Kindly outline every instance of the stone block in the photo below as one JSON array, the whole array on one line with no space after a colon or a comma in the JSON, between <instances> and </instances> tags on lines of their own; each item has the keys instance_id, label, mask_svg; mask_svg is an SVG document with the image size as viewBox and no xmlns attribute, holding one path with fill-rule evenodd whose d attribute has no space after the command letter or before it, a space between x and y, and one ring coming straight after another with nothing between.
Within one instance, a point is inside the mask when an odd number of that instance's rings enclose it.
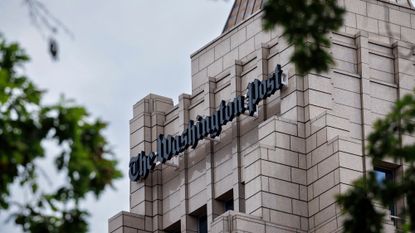
<instances>
[{"instance_id":1,"label":"stone block","mask_svg":"<svg viewBox=\"0 0 415 233\"><path fill-rule=\"evenodd\" d=\"M337 103L346 105L351 107L358 108L359 108L361 104L360 101L360 95L357 93L349 91L338 89L335 90L337 91L333 93L334 101Z\"/></svg>"},{"instance_id":2,"label":"stone block","mask_svg":"<svg viewBox=\"0 0 415 233\"><path fill-rule=\"evenodd\" d=\"M300 217L295 215L285 213L271 210L270 212L271 222L284 226L286 226L296 228L300 228Z\"/></svg>"},{"instance_id":3,"label":"stone block","mask_svg":"<svg viewBox=\"0 0 415 233\"><path fill-rule=\"evenodd\" d=\"M255 149L249 152L245 155L243 160L244 162L244 166L247 167L258 160L263 156L264 156L261 152L259 148L255 148Z\"/></svg>"},{"instance_id":4,"label":"stone block","mask_svg":"<svg viewBox=\"0 0 415 233\"><path fill-rule=\"evenodd\" d=\"M287 166L297 167L299 164L299 154L295 152L289 150L279 149L281 148L277 148L274 150L268 150L268 160L282 164L289 165Z\"/></svg>"},{"instance_id":5,"label":"stone block","mask_svg":"<svg viewBox=\"0 0 415 233\"><path fill-rule=\"evenodd\" d=\"M343 183L347 184L351 184L356 180L362 176L362 172L360 172L344 168L340 168L340 181Z\"/></svg>"},{"instance_id":6,"label":"stone block","mask_svg":"<svg viewBox=\"0 0 415 233\"><path fill-rule=\"evenodd\" d=\"M356 13L362 15L366 15L366 3L365 1L355 0L347 0L347 4L345 4L346 10L350 12Z\"/></svg>"},{"instance_id":7,"label":"stone block","mask_svg":"<svg viewBox=\"0 0 415 233\"><path fill-rule=\"evenodd\" d=\"M314 199L308 202L308 206L309 216L313 216L314 215L320 210L319 208L320 204L319 206L319 200L321 199L317 198L314 198Z\"/></svg>"},{"instance_id":8,"label":"stone block","mask_svg":"<svg viewBox=\"0 0 415 233\"><path fill-rule=\"evenodd\" d=\"M276 133L276 146L284 149L290 149L290 136L286 134L278 133Z\"/></svg>"},{"instance_id":9,"label":"stone block","mask_svg":"<svg viewBox=\"0 0 415 233\"><path fill-rule=\"evenodd\" d=\"M323 145L315 149L311 154L311 163L307 165L309 166L313 166L315 165L329 156L334 152L332 146L327 144L323 144Z\"/></svg>"},{"instance_id":10,"label":"stone block","mask_svg":"<svg viewBox=\"0 0 415 233\"><path fill-rule=\"evenodd\" d=\"M404 42L405 41L415 44L415 29L405 27L401 27L401 38Z\"/></svg>"},{"instance_id":11,"label":"stone block","mask_svg":"<svg viewBox=\"0 0 415 233\"><path fill-rule=\"evenodd\" d=\"M177 190L177 191L168 196L164 197L163 198L163 212L167 212L172 209L173 209L178 206L179 206L180 202L180 190Z\"/></svg>"},{"instance_id":12,"label":"stone block","mask_svg":"<svg viewBox=\"0 0 415 233\"><path fill-rule=\"evenodd\" d=\"M226 39L221 41L214 47L215 59L221 58L222 57L230 51L231 46L230 42L230 38L228 38Z\"/></svg>"},{"instance_id":13,"label":"stone block","mask_svg":"<svg viewBox=\"0 0 415 233\"><path fill-rule=\"evenodd\" d=\"M317 135L317 147L321 145L327 141L327 128L322 128L324 129L319 130L316 135Z\"/></svg>"},{"instance_id":14,"label":"stone block","mask_svg":"<svg viewBox=\"0 0 415 233\"><path fill-rule=\"evenodd\" d=\"M307 188L308 201L309 200L311 199L314 198L314 193L312 184L311 186L310 184Z\"/></svg>"},{"instance_id":15,"label":"stone block","mask_svg":"<svg viewBox=\"0 0 415 233\"><path fill-rule=\"evenodd\" d=\"M258 33L261 32L262 26L262 22L261 18L258 18L247 25L246 29L247 37L248 39L254 36Z\"/></svg>"},{"instance_id":16,"label":"stone block","mask_svg":"<svg viewBox=\"0 0 415 233\"><path fill-rule=\"evenodd\" d=\"M410 14L402 11L391 9L389 9L389 16L390 22L394 23L395 24L407 27L411 27L411 23Z\"/></svg>"},{"instance_id":17,"label":"stone block","mask_svg":"<svg viewBox=\"0 0 415 233\"><path fill-rule=\"evenodd\" d=\"M334 173L330 173L325 176L317 180L313 185L314 196L317 196L333 187L334 185Z\"/></svg>"},{"instance_id":18,"label":"stone block","mask_svg":"<svg viewBox=\"0 0 415 233\"><path fill-rule=\"evenodd\" d=\"M231 174L232 174L233 164L233 163L232 159L229 159L219 165L215 166L214 174L214 178L215 180L219 180L226 177L227 176Z\"/></svg>"},{"instance_id":19,"label":"stone block","mask_svg":"<svg viewBox=\"0 0 415 233\"><path fill-rule=\"evenodd\" d=\"M255 42L255 49L260 49L262 45L263 44L269 42L271 39L271 32L262 31L257 34L256 34L254 38Z\"/></svg>"},{"instance_id":20,"label":"stone block","mask_svg":"<svg viewBox=\"0 0 415 233\"><path fill-rule=\"evenodd\" d=\"M310 132L306 134L314 134L321 129L327 125L326 122L326 117L324 115L320 115L315 118L310 120Z\"/></svg>"},{"instance_id":21,"label":"stone block","mask_svg":"<svg viewBox=\"0 0 415 233\"><path fill-rule=\"evenodd\" d=\"M198 72L192 76L192 89L195 90L201 87L208 79L207 68L203 68L205 69L202 69Z\"/></svg>"},{"instance_id":22,"label":"stone block","mask_svg":"<svg viewBox=\"0 0 415 233\"><path fill-rule=\"evenodd\" d=\"M327 127L327 140L330 141L330 140L339 136L342 137L349 137L349 132L345 130L341 129L334 128L330 127Z\"/></svg>"},{"instance_id":23,"label":"stone block","mask_svg":"<svg viewBox=\"0 0 415 233\"><path fill-rule=\"evenodd\" d=\"M263 200L262 201L264 207L274 210L277 210L285 212L292 213L292 206L291 199L289 198L273 194L264 192L262 192L262 196Z\"/></svg>"},{"instance_id":24,"label":"stone block","mask_svg":"<svg viewBox=\"0 0 415 233\"><path fill-rule=\"evenodd\" d=\"M231 36L230 41L231 45L231 49L233 49L237 47L241 44L246 41L247 37L246 36L246 27L242 27L244 28L239 29L236 33Z\"/></svg>"},{"instance_id":25,"label":"stone block","mask_svg":"<svg viewBox=\"0 0 415 233\"><path fill-rule=\"evenodd\" d=\"M259 176L254 179L253 179L248 182L246 182L245 187L245 198L249 198L258 192L262 189L266 190L269 187L264 187L262 184L261 180L262 180L260 176ZM271 182L270 185L270 191L271 189ZM273 184L272 186L274 187L275 185ZM272 190L271 192L273 192Z\"/></svg>"},{"instance_id":26,"label":"stone block","mask_svg":"<svg viewBox=\"0 0 415 233\"><path fill-rule=\"evenodd\" d=\"M274 133L270 133L272 134L269 134L263 138L259 140L260 145L264 145L274 148L276 144L276 134Z\"/></svg>"},{"instance_id":27,"label":"stone block","mask_svg":"<svg viewBox=\"0 0 415 233\"><path fill-rule=\"evenodd\" d=\"M297 92L291 92L290 94L284 97L281 101L281 113L284 113L296 106L297 106Z\"/></svg>"},{"instance_id":28,"label":"stone block","mask_svg":"<svg viewBox=\"0 0 415 233\"><path fill-rule=\"evenodd\" d=\"M143 187L130 194L130 207L133 207L144 201L145 201L145 195L144 197L146 187Z\"/></svg>"},{"instance_id":29,"label":"stone block","mask_svg":"<svg viewBox=\"0 0 415 233\"><path fill-rule=\"evenodd\" d=\"M243 58L255 51L255 42L254 38L252 38L242 43L239 47L239 54L240 58Z\"/></svg>"},{"instance_id":30,"label":"stone block","mask_svg":"<svg viewBox=\"0 0 415 233\"><path fill-rule=\"evenodd\" d=\"M269 178L269 192L279 195L294 198L299 199L299 186L300 185L289 182L272 178ZM248 187L246 189L248 192Z\"/></svg>"},{"instance_id":31,"label":"stone block","mask_svg":"<svg viewBox=\"0 0 415 233\"><path fill-rule=\"evenodd\" d=\"M191 197L195 195L200 192L206 188L206 177L204 174L197 179L193 181L188 184L188 193L189 197ZM222 179L226 177L229 173L229 172L226 174L225 174L221 177ZM217 171L216 169L215 172Z\"/></svg>"},{"instance_id":32,"label":"stone block","mask_svg":"<svg viewBox=\"0 0 415 233\"><path fill-rule=\"evenodd\" d=\"M375 4L369 3L367 3L367 8L368 16L373 18L385 21L387 21L388 11L388 10L386 7Z\"/></svg>"},{"instance_id":33,"label":"stone block","mask_svg":"<svg viewBox=\"0 0 415 233\"><path fill-rule=\"evenodd\" d=\"M339 143L339 150L345 152L357 155L362 155L362 147L361 143L353 142L345 140L340 140Z\"/></svg>"},{"instance_id":34,"label":"stone block","mask_svg":"<svg viewBox=\"0 0 415 233\"><path fill-rule=\"evenodd\" d=\"M301 224L301 229L305 231L307 231L309 229L308 218L303 217L302 216L300 220Z\"/></svg>"},{"instance_id":35,"label":"stone block","mask_svg":"<svg viewBox=\"0 0 415 233\"><path fill-rule=\"evenodd\" d=\"M359 15L356 15L357 19L357 28L363 30L377 34L379 32L378 29L378 20L374 19Z\"/></svg>"},{"instance_id":36,"label":"stone block","mask_svg":"<svg viewBox=\"0 0 415 233\"><path fill-rule=\"evenodd\" d=\"M332 78L333 84L336 89L334 91L335 93L337 90L337 89L341 89L350 91L355 92L359 92L360 90L360 82L361 80L353 76L346 75L340 74L336 74L335 72L336 75Z\"/></svg>"},{"instance_id":37,"label":"stone block","mask_svg":"<svg viewBox=\"0 0 415 233\"><path fill-rule=\"evenodd\" d=\"M308 83L304 84L307 86L307 84L309 88L317 91L329 93L332 91L332 79L328 78L324 76L319 75L309 74L306 79L303 80ZM335 48L335 44L331 47L334 49ZM346 54L342 54L343 56Z\"/></svg>"},{"instance_id":38,"label":"stone block","mask_svg":"<svg viewBox=\"0 0 415 233\"><path fill-rule=\"evenodd\" d=\"M310 184L317 180L318 178L318 168L319 167L315 166L310 168L307 170L307 178L308 184Z\"/></svg>"},{"instance_id":39,"label":"stone block","mask_svg":"<svg viewBox=\"0 0 415 233\"><path fill-rule=\"evenodd\" d=\"M392 109L394 105L392 101L388 101L375 98L372 98L371 101L371 110L373 114L370 114L374 117L377 117L374 119L369 119L372 120L367 123L374 123L374 121L379 115L381 119L382 118Z\"/></svg>"},{"instance_id":40,"label":"stone block","mask_svg":"<svg viewBox=\"0 0 415 233\"><path fill-rule=\"evenodd\" d=\"M257 171L262 171L262 174L269 177L280 179L288 181L291 181L290 167L279 164L266 161L262 161L262 170L258 169Z\"/></svg>"},{"instance_id":41,"label":"stone block","mask_svg":"<svg viewBox=\"0 0 415 233\"><path fill-rule=\"evenodd\" d=\"M319 107L326 108L331 108L332 106L332 98L331 94L323 92L311 90L309 92L309 100L308 104L311 104Z\"/></svg>"},{"instance_id":42,"label":"stone block","mask_svg":"<svg viewBox=\"0 0 415 233\"><path fill-rule=\"evenodd\" d=\"M305 153L306 150L305 145L305 140L302 138L291 136L290 139L291 150L297 152L301 153Z\"/></svg>"},{"instance_id":43,"label":"stone block","mask_svg":"<svg viewBox=\"0 0 415 233\"><path fill-rule=\"evenodd\" d=\"M291 135L296 136L297 136L297 125L298 124L286 121L285 121L282 119L275 119L275 125L276 131Z\"/></svg>"},{"instance_id":44,"label":"stone block","mask_svg":"<svg viewBox=\"0 0 415 233\"><path fill-rule=\"evenodd\" d=\"M223 68L225 69L233 65L235 65L235 61L239 59L239 52L238 48L235 48L223 56Z\"/></svg>"},{"instance_id":45,"label":"stone block","mask_svg":"<svg viewBox=\"0 0 415 233\"><path fill-rule=\"evenodd\" d=\"M339 157L337 152L326 159L317 164L318 170L318 177L322 177L339 167Z\"/></svg>"},{"instance_id":46,"label":"stone block","mask_svg":"<svg viewBox=\"0 0 415 233\"><path fill-rule=\"evenodd\" d=\"M308 153L315 149L317 146L317 134L313 134L305 140L306 142L306 153Z\"/></svg>"},{"instance_id":47,"label":"stone block","mask_svg":"<svg viewBox=\"0 0 415 233\"><path fill-rule=\"evenodd\" d=\"M247 221L247 219L237 218L236 218L232 221L234 221L234 226L236 226L235 232L236 231L245 231L250 232L265 233L265 225L261 222Z\"/></svg>"},{"instance_id":48,"label":"stone block","mask_svg":"<svg viewBox=\"0 0 415 233\"><path fill-rule=\"evenodd\" d=\"M196 74L199 70L199 62L198 58L195 58L191 60L191 73L192 75Z\"/></svg>"},{"instance_id":49,"label":"stone block","mask_svg":"<svg viewBox=\"0 0 415 233\"><path fill-rule=\"evenodd\" d=\"M383 21L379 21L378 23L379 29L379 34L385 36L391 37L399 39L401 38L401 27L395 24L389 23Z\"/></svg>"},{"instance_id":50,"label":"stone block","mask_svg":"<svg viewBox=\"0 0 415 233\"><path fill-rule=\"evenodd\" d=\"M190 198L189 197L188 204L189 211L190 213L195 211L207 203L207 192L205 191L203 191L201 192ZM184 209L185 207L183 201L179 207L181 208L176 207L175 209L179 209L178 213L179 212L182 216L183 215L185 211ZM184 191L182 195L181 193L181 196L184 196Z\"/></svg>"},{"instance_id":51,"label":"stone block","mask_svg":"<svg viewBox=\"0 0 415 233\"><path fill-rule=\"evenodd\" d=\"M306 176L307 178L307 175L306 170L294 168L291 168L291 176L292 182L294 182L300 184L306 185L307 181Z\"/></svg>"},{"instance_id":52,"label":"stone block","mask_svg":"<svg viewBox=\"0 0 415 233\"><path fill-rule=\"evenodd\" d=\"M298 186L300 187L300 192L299 190L300 196L300 200L306 201L308 200L307 195L307 187L302 185Z\"/></svg>"},{"instance_id":53,"label":"stone block","mask_svg":"<svg viewBox=\"0 0 415 233\"><path fill-rule=\"evenodd\" d=\"M245 207L246 209L246 213L249 214L250 214L256 210L261 207L262 199L262 194L263 193L259 192L254 195L246 199Z\"/></svg>"},{"instance_id":54,"label":"stone block","mask_svg":"<svg viewBox=\"0 0 415 233\"><path fill-rule=\"evenodd\" d=\"M199 68L200 70L206 67L212 63L213 63L215 59L214 58L214 49L210 49L206 51L198 58L199 62Z\"/></svg>"},{"instance_id":55,"label":"stone block","mask_svg":"<svg viewBox=\"0 0 415 233\"><path fill-rule=\"evenodd\" d=\"M299 158L299 162L298 160L299 164L298 167L302 169L306 169L307 167L307 156L304 154L299 154L298 156Z\"/></svg>"},{"instance_id":56,"label":"stone block","mask_svg":"<svg viewBox=\"0 0 415 233\"><path fill-rule=\"evenodd\" d=\"M339 152L339 158L340 166L346 168L355 170L359 171L363 171L363 161L362 157L347 153L341 152Z\"/></svg>"},{"instance_id":57,"label":"stone block","mask_svg":"<svg viewBox=\"0 0 415 233\"><path fill-rule=\"evenodd\" d=\"M245 173L244 171L245 178L245 182L248 182L257 176L258 176L260 171L261 171L261 161L259 160L257 161L245 168Z\"/></svg>"},{"instance_id":58,"label":"stone block","mask_svg":"<svg viewBox=\"0 0 415 233\"><path fill-rule=\"evenodd\" d=\"M352 12L346 12L345 16L344 17L344 23L345 25L350 27L355 28L357 27L356 20L356 14Z\"/></svg>"},{"instance_id":59,"label":"stone block","mask_svg":"<svg viewBox=\"0 0 415 233\"><path fill-rule=\"evenodd\" d=\"M276 119L273 117L272 117L262 123L258 126L258 138L259 140L270 134L275 131L275 123Z\"/></svg>"},{"instance_id":60,"label":"stone block","mask_svg":"<svg viewBox=\"0 0 415 233\"><path fill-rule=\"evenodd\" d=\"M216 76L223 71L223 62L222 58L219 59L215 61L215 62L208 66L208 76L210 77L214 77Z\"/></svg>"},{"instance_id":61,"label":"stone block","mask_svg":"<svg viewBox=\"0 0 415 233\"><path fill-rule=\"evenodd\" d=\"M296 200L292 200L293 209L293 213L304 217L308 217L308 206L307 202Z\"/></svg>"},{"instance_id":62,"label":"stone block","mask_svg":"<svg viewBox=\"0 0 415 233\"><path fill-rule=\"evenodd\" d=\"M337 228L337 221L338 220L334 219L327 222L322 225L323 226L318 227L316 232L323 233L327 233L336 232Z\"/></svg>"},{"instance_id":63,"label":"stone block","mask_svg":"<svg viewBox=\"0 0 415 233\"><path fill-rule=\"evenodd\" d=\"M336 194L337 196L340 192L340 185L336 185L338 186L335 186L326 192L322 193L319 198L320 202L320 209L323 209L336 202Z\"/></svg>"},{"instance_id":64,"label":"stone block","mask_svg":"<svg viewBox=\"0 0 415 233\"><path fill-rule=\"evenodd\" d=\"M315 218L315 225L318 226L336 215L335 209L335 205L334 204L320 211L321 212L316 213Z\"/></svg>"},{"instance_id":65,"label":"stone block","mask_svg":"<svg viewBox=\"0 0 415 233\"><path fill-rule=\"evenodd\" d=\"M327 118L326 121L327 126L329 126L335 128L347 130L350 128L350 123L348 119L341 117L330 114L327 114L326 117Z\"/></svg>"}]
</instances>

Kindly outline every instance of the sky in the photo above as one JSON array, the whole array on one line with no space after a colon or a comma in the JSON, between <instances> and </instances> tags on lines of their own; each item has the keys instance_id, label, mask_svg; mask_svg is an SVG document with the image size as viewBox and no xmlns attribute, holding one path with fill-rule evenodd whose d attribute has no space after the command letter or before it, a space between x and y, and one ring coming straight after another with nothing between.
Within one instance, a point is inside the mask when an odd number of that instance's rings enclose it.
<instances>
[{"instance_id":1,"label":"sky","mask_svg":"<svg viewBox=\"0 0 415 233\"><path fill-rule=\"evenodd\" d=\"M24 0L0 0L0 31L8 41L18 41L31 57L31 62L26 65L24 71L40 88L48 91L45 97L45 102L55 102L62 94L85 106L93 116L107 121L109 125L105 133L115 153L116 158L120 161L118 167L124 172L124 178L114 183L116 190L108 189L99 200L89 196L84 205L92 214L90 220L90 232L95 233L107 232L107 220L121 210L129 211L129 185L128 174L129 148L129 121L132 117L132 105L151 92L172 98L176 104L180 93L191 93L191 75L190 54L220 35L233 3L233 0L125 0L121 1L99 0L73 0L69 1L41 0L55 16L69 28L73 36L65 34L62 30L58 31L59 57L58 61L53 61L48 54L47 37L41 34L31 22ZM4 224L5 214L0 213L0 233L21 232L13 223ZM51 148L44 164L52 164L53 147ZM53 176L53 171L46 170ZM17 187L14 192L20 192Z\"/></svg>"}]
</instances>

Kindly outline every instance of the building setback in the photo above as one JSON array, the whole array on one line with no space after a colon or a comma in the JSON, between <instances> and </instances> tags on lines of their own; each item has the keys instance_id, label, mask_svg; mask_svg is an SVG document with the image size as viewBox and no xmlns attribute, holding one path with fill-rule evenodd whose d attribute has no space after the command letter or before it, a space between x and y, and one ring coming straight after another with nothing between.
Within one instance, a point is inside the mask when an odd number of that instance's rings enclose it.
<instances>
[{"instance_id":1,"label":"building setback","mask_svg":"<svg viewBox=\"0 0 415 233\"><path fill-rule=\"evenodd\" d=\"M399 179L406 165L384 160L375 167L363 150L367 142L364 138L371 132L373 121L387 114L393 103L415 87L415 57L411 49L415 44L415 8L406 1L366 0L338 0L347 9L344 24L339 31L330 33L332 45L331 49L336 65L329 72L322 74L311 73L302 77L296 75L295 67L288 61L293 48L283 40L279 27L270 32L263 31L261 25L261 0L236 0L222 34L217 38L191 55L192 94L181 94L177 105L169 98L151 94L136 103L133 108L133 117L130 121L130 146L132 161L145 161L149 169L148 175L143 173L130 183L130 212L121 212L109 219L109 233L192 232L268 232L341 232L343 215L335 202L335 195L346 190L354 180L369 170L375 170L379 177L385 179ZM248 110L223 124L219 134L212 139L207 133L197 141L197 146L184 147L186 129L198 129L191 124L205 122L204 130L209 130L207 117L226 114L226 110L220 110L222 101L236 109L238 96L249 97L247 87L257 79L263 83L274 76L278 63L289 83L257 102L255 114L250 114ZM395 211L404 203L398 202L386 210L385 225L386 232L395 232L394 216L400 214ZM164 148L161 153L166 159L165 163L159 163L156 157L151 162L147 155L157 156L158 143ZM404 141L415 142L414 138L408 137ZM168 134L177 138L169 139Z\"/></svg>"}]
</instances>

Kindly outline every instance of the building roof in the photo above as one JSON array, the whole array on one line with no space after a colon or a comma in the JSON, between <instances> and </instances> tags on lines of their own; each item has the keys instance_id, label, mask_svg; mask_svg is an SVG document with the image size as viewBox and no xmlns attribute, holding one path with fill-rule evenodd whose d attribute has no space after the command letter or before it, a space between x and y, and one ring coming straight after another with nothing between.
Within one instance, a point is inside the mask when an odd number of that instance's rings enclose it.
<instances>
[{"instance_id":1,"label":"building roof","mask_svg":"<svg viewBox=\"0 0 415 233\"><path fill-rule=\"evenodd\" d=\"M234 4L226 22L223 32L224 33L228 31L236 25L240 23L262 8L264 0L235 0Z\"/></svg>"}]
</instances>

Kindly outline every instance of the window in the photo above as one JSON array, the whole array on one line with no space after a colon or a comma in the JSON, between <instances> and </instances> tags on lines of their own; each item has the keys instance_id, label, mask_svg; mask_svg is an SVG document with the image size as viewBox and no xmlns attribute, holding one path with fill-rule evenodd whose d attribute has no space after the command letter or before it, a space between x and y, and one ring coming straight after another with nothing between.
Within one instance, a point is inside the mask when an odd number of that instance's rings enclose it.
<instances>
[{"instance_id":1,"label":"window","mask_svg":"<svg viewBox=\"0 0 415 233\"><path fill-rule=\"evenodd\" d=\"M218 204L217 206L218 206L216 210L218 212L215 212L219 215L226 212L234 209L233 189L231 189L229 190L217 198L216 200Z\"/></svg>"},{"instance_id":2,"label":"window","mask_svg":"<svg viewBox=\"0 0 415 233\"><path fill-rule=\"evenodd\" d=\"M392 169L388 169L379 167L375 167L374 170L377 183L383 183L386 181L393 181L394 179L394 172ZM389 205L389 208L391 216L396 216L396 208L395 203L391 202Z\"/></svg>"},{"instance_id":3,"label":"window","mask_svg":"<svg viewBox=\"0 0 415 233\"><path fill-rule=\"evenodd\" d=\"M180 221L178 221L176 222L165 229L164 228L164 232L169 233L180 233L181 231L181 225Z\"/></svg>"},{"instance_id":4,"label":"window","mask_svg":"<svg viewBox=\"0 0 415 233\"><path fill-rule=\"evenodd\" d=\"M199 233L206 233L208 232L207 209L206 205L204 205L191 213L189 217L189 224L188 230Z\"/></svg>"},{"instance_id":5,"label":"window","mask_svg":"<svg viewBox=\"0 0 415 233\"><path fill-rule=\"evenodd\" d=\"M198 218L198 233L205 233L209 232L207 230L207 216L205 215L206 216L202 216Z\"/></svg>"},{"instance_id":6,"label":"window","mask_svg":"<svg viewBox=\"0 0 415 233\"><path fill-rule=\"evenodd\" d=\"M234 203L233 199L229 199L229 200L223 202L224 204L224 212L231 210L234 210Z\"/></svg>"}]
</instances>

